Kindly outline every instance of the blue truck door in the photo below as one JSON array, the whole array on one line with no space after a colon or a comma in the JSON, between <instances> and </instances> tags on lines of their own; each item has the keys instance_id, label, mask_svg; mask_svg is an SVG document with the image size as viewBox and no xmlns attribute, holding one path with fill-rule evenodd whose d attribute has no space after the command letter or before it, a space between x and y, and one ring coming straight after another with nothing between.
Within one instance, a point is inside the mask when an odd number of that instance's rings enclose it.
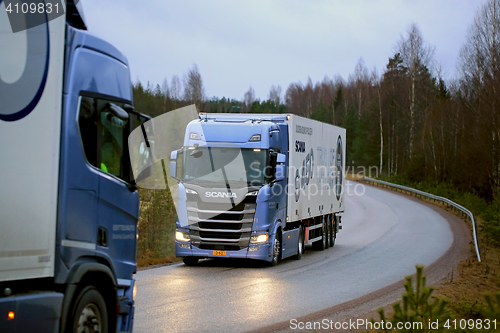
<instances>
[{"instance_id":1,"label":"blue truck door","mask_svg":"<svg viewBox=\"0 0 500 333\"><path fill-rule=\"evenodd\" d=\"M97 249L101 254L111 258L116 270L117 276L131 276L135 269L135 261L136 251L134 245L137 233L138 207L137 208L138 194L135 190L130 191L126 181L130 179L130 170L127 151L128 150L127 139L130 132L130 123L132 115L125 122L112 115L108 108L109 102L102 100L97 100L97 105L100 115L99 127L100 137L98 144L100 148L100 165L103 172L99 178L98 231Z\"/></svg>"}]
</instances>

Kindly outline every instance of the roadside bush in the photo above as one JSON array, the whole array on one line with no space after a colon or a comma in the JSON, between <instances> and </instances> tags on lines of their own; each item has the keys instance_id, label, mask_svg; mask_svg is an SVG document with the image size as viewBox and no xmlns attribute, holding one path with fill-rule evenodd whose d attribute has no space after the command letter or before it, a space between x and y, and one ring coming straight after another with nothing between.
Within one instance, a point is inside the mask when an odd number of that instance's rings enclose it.
<instances>
[{"instance_id":1,"label":"roadside bush","mask_svg":"<svg viewBox=\"0 0 500 333\"><path fill-rule=\"evenodd\" d=\"M162 258L175 253L175 242L174 238L176 217L176 210L171 196L169 190L151 190L139 189L141 205L140 218L138 226L138 245L137 260L145 260L155 258Z\"/></svg>"},{"instance_id":2,"label":"roadside bush","mask_svg":"<svg viewBox=\"0 0 500 333\"><path fill-rule=\"evenodd\" d=\"M448 306L448 302L443 298L431 297L434 287L426 285L426 278L423 274L423 266L416 265L416 277L414 286L412 276L407 276L404 285L405 291L402 295L402 301L397 302L392 305L393 312L388 318L383 308L379 308L380 323L385 322L384 329L376 330L380 332L435 332L497 332L500 327L500 293L494 294L485 294L484 298L486 306L480 307L475 303L474 309L467 309L472 312L467 314L467 319L455 319ZM398 323L412 323L411 328L397 328ZM371 321L374 325L377 321L372 318ZM486 323L488 323L489 329L487 328Z\"/></svg>"},{"instance_id":3,"label":"roadside bush","mask_svg":"<svg viewBox=\"0 0 500 333\"><path fill-rule=\"evenodd\" d=\"M492 244L496 246L500 246L500 202L499 198L495 198L495 200L486 208L481 216L485 221L481 229L484 233L487 240Z\"/></svg>"},{"instance_id":4,"label":"roadside bush","mask_svg":"<svg viewBox=\"0 0 500 333\"><path fill-rule=\"evenodd\" d=\"M397 302L392 305L394 313L388 319L383 308L378 310L380 321L386 323L385 329L380 331L391 332L428 332L432 330L434 332L440 332L449 331L443 326L451 317L450 313L447 307L447 301L443 299L437 298L432 299L431 295L434 290L433 286L427 286L426 282L426 278L423 274L423 266L417 264L416 271L415 287L413 284L413 276L406 276L406 281L404 285L405 291L402 295L402 302ZM420 323L408 329L398 329L398 323ZM436 327L429 328L429 323L437 322ZM371 318L372 323L375 323L375 319ZM387 323L391 323L390 327Z\"/></svg>"}]
</instances>

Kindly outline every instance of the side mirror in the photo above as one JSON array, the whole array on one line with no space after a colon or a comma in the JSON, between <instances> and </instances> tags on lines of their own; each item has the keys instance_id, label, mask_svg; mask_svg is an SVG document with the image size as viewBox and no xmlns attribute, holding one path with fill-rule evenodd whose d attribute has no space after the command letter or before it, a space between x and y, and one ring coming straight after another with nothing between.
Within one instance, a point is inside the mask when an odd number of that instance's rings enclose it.
<instances>
[{"instance_id":1,"label":"side mirror","mask_svg":"<svg viewBox=\"0 0 500 333\"><path fill-rule=\"evenodd\" d=\"M276 176L274 182L276 182L284 180L285 176L285 165L283 164L279 164L277 165L276 166Z\"/></svg>"},{"instance_id":2,"label":"side mirror","mask_svg":"<svg viewBox=\"0 0 500 333\"><path fill-rule=\"evenodd\" d=\"M277 153L276 160L276 175L274 180L273 183L284 180L285 176L285 171L286 171L285 167L286 155L279 153Z\"/></svg>"},{"instance_id":3,"label":"side mirror","mask_svg":"<svg viewBox=\"0 0 500 333\"><path fill-rule=\"evenodd\" d=\"M107 103L106 106L107 109L115 116L120 119L124 121L126 121L129 119L129 115L125 110L118 106L112 103Z\"/></svg>"},{"instance_id":4,"label":"side mirror","mask_svg":"<svg viewBox=\"0 0 500 333\"><path fill-rule=\"evenodd\" d=\"M170 161L170 176L175 179L179 180L177 177L177 165L178 151L176 150L171 152Z\"/></svg>"},{"instance_id":5,"label":"side mirror","mask_svg":"<svg viewBox=\"0 0 500 333\"><path fill-rule=\"evenodd\" d=\"M153 161L154 151L154 141L148 141L149 148L145 142L141 142L139 149L139 163L138 174L135 180L136 183L141 181L151 176L152 175L154 160Z\"/></svg>"}]
</instances>

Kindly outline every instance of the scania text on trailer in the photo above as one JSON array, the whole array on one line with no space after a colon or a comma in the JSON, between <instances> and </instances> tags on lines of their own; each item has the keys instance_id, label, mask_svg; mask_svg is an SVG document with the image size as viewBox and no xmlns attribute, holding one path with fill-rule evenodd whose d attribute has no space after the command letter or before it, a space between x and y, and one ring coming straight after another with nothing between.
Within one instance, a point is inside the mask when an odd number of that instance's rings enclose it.
<instances>
[{"instance_id":1,"label":"scania text on trailer","mask_svg":"<svg viewBox=\"0 0 500 333\"><path fill-rule=\"evenodd\" d=\"M179 181L178 192L176 239L176 256L181 257L187 265L196 264L199 259L217 257L258 259L276 265L279 260L293 256L300 260L306 245L312 244L314 248L321 250L334 245L340 222L340 213L344 211L344 193L345 129L331 125L289 114L201 114L198 119L190 122L186 129L182 148L171 153L170 174Z\"/></svg>"},{"instance_id":2,"label":"scania text on trailer","mask_svg":"<svg viewBox=\"0 0 500 333\"><path fill-rule=\"evenodd\" d=\"M128 135L150 118L133 111L132 102L132 89L128 62L124 55L109 43L87 32L81 6L68 0L65 15L57 17L18 14L19 22L10 21L5 7L12 2L0 0L0 166L2 178L0 189L0 332L131 332L133 324L135 288L137 226L139 211L139 200L133 174L142 171L141 177L147 177L151 170L137 167L133 170L129 158ZM137 147L136 152L151 153L148 149ZM16 25L21 22L26 27L15 32ZM41 16L44 22L31 22Z\"/></svg>"}]
</instances>

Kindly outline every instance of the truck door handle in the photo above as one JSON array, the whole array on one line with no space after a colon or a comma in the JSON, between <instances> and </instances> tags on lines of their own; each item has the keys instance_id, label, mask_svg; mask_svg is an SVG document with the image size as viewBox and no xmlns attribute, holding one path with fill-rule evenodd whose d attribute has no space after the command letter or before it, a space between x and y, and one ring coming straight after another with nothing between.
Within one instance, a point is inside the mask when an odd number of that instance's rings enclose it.
<instances>
[{"instance_id":1,"label":"truck door handle","mask_svg":"<svg viewBox=\"0 0 500 333\"><path fill-rule=\"evenodd\" d=\"M99 227L98 230L97 245L101 246L106 247L108 246L107 237L107 231L105 228L101 227Z\"/></svg>"}]
</instances>

